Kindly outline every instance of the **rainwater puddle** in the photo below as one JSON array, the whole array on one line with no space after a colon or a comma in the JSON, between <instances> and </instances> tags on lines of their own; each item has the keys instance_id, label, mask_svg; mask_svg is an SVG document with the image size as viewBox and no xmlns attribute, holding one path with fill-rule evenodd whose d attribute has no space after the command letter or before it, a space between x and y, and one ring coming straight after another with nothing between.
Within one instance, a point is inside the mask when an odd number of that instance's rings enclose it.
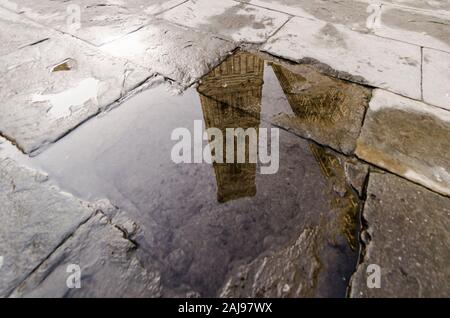
<instances>
[{"instance_id":1,"label":"rainwater puddle","mask_svg":"<svg viewBox=\"0 0 450 318\"><path fill-rule=\"evenodd\" d=\"M170 156L176 142L170 138L176 128L186 128L194 135L194 120L203 121L203 129L215 127L222 131L228 128L275 128L266 120L281 113L294 117L305 112L293 110L271 64L252 54L239 52L207 75L197 89L192 88L179 95L172 95L164 85L156 86L135 96L103 116L90 120L34 159L62 188L90 201L106 198L125 211L140 226L141 232L135 239L139 245L138 252L143 264L160 272L163 295L168 296L288 296L345 296L348 280L355 268L358 255L356 227L360 202L345 173L345 167L352 162L344 157L284 130L279 131L279 168L276 174L261 174L260 163L224 164L175 164ZM317 110L329 117L330 111Z\"/></svg>"}]
</instances>

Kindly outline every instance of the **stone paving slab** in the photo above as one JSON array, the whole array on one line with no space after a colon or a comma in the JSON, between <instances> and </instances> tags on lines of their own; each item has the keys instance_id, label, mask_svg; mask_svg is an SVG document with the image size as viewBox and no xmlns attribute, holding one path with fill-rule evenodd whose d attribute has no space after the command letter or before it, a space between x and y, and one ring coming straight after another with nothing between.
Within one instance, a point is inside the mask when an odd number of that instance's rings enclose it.
<instances>
[{"instance_id":1,"label":"stone paving slab","mask_svg":"<svg viewBox=\"0 0 450 318\"><path fill-rule=\"evenodd\" d=\"M439 195L426 189L391 174L370 173L367 198L363 215L368 227L365 234L367 247L364 258L352 280L350 297L450 297L450 287L448 283L450 279L450 231L450 199ZM381 269L380 288L369 289L367 283L369 265L378 265Z\"/></svg>"},{"instance_id":2,"label":"stone paving slab","mask_svg":"<svg viewBox=\"0 0 450 318\"><path fill-rule=\"evenodd\" d=\"M93 210L84 203L68 194L62 192L47 181L47 175L20 166L13 161L2 156L0 160L0 254L3 258L3 265L0 269L0 297L6 296L47 258L65 239L71 235L80 224L84 222L93 214Z\"/></svg>"},{"instance_id":3,"label":"stone paving slab","mask_svg":"<svg viewBox=\"0 0 450 318\"><path fill-rule=\"evenodd\" d=\"M0 48L0 56L6 55L24 47L34 44L49 38L53 35L52 31L32 22L25 20L21 16L6 10L0 8L0 28L3 32L0 32L0 42L3 44Z\"/></svg>"},{"instance_id":4,"label":"stone paving slab","mask_svg":"<svg viewBox=\"0 0 450 318\"><path fill-rule=\"evenodd\" d=\"M1 90L0 95L2 102L0 114L0 132L20 147L23 152L30 153L47 144L56 140L87 119L123 96L129 91L144 81L150 76L149 72L129 62L118 59L114 59L69 36L58 36L40 44L28 47L0 58L0 68L5 71L0 81Z\"/></svg>"},{"instance_id":5,"label":"stone paving slab","mask_svg":"<svg viewBox=\"0 0 450 318\"><path fill-rule=\"evenodd\" d=\"M301 0L251 0L245 2L288 13L301 17L344 26L351 30L363 33L371 33L379 36L413 44L442 50L450 52L450 14L444 15L437 10L431 12L417 9L390 5L386 3L381 6L381 2L344 0L334 1L321 0L317 1Z\"/></svg>"},{"instance_id":6,"label":"stone paving slab","mask_svg":"<svg viewBox=\"0 0 450 318\"><path fill-rule=\"evenodd\" d=\"M423 50L423 97L425 102L450 110L450 53L447 53L425 48Z\"/></svg>"},{"instance_id":7,"label":"stone paving slab","mask_svg":"<svg viewBox=\"0 0 450 318\"><path fill-rule=\"evenodd\" d=\"M115 56L125 58L135 63L176 81L184 86L188 86L201 77L222 60L232 51L236 48L236 45L205 33L201 32L193 32L184 28L160 21L151 24L119 40L113 42L102 47L102 50Z\"/></svg>"},{"instance_id":8,"label":"stone paving slab","mask_svg":"<svg viewBox=\"0 0 450 318\"><path fill-rule=\"evenodd\" d=\"M160 13L184 2L183 0L174 0L170 1L158 0L142 0L134 1L128 0L120 1L112 0L100 1L84 0L73 2L69 2L62 0L42 0L38 1L32 0L21 0L18 4L16 10L20 12L27 17L41 24L72 35L96 45L104 44L119 38L140 28L151 22L154 18L153 15ZM77 22L78 17L81 19Z\"/></svg>"},{"instance_id":9,"label":"stone paving slab","mask_svg":"<svg viewBox=\"0 0 450 318\"><path fill-rule=\"evenodd\" d=\"M331 68L330 72L341 78L385 89L416 99L421 99L421 52L420 47L370 35L366 35L349 30L343 26L333 25L322 21L312 20L296 17L291 20L274 36L262 47L263 51L299 62L320 62Z\"/></svg>"},{"instance_id":10,"label":"stone paving slab","mask_svg":"<svg viewBox=\"0 0 450 318\"><path fill-rule=\"evenodd\" d=\"M389 4L393 4L401 7L412 8L422 9L440 13L450 13L450 2L446 1L447 0L439 1L414 0L383 0L379 3ZM369 2L372 0L359 0L362 1Z\"/></svg>"},{"instance_id":11,"label":"stone paving slab","mask_svg":"<svg viewBox=\"0 0 450 318\"><path fill-rule=\"evenodd\" d=\"M357 156L373 164L379 166L445 195L450 195L450 112L412 100L381 90L375 90L365 120L361 135L358 140L356 152Z\"/></svg>"},{"instance_id":12,"label":"stone paving slab","mask_svg":"<svg viewBox=\"0 0 450 318\"><path fill-rule=\"evenodd\" d=\"M136 246L130 241L124 238L124 233L112 224L108 218L102 213L98 213L79 228L72 237L61 246L31 275L12 293L10 297L55 298L65 297L78 298L112 298L119 297L123 298L150 297L160 297L160 277L158 272L145 270L135 255ZM79 266L81 273L80 288L68 289L67 282L68 278L71 273L67 271L68 266L73 264Z\"/></svg>"},{"instance_id":13,"label":"stone paving slab","mask_svg":"<svg viewBox=\"0 0 450 318\"><path fill-rule=\"evenodd\" d=\"M373 33L380 36L414 44L417 45L450 52L450 15L445 16L433 14L415 10L405 9L387 5L383 5L379 13L380 16L379 25L373 25Z\"/></svg>"},{"instance_id":14,"label":"stone paving slab","mask_svg":"<svg viewBox=\"0 0 450 318\"><path fill-rule=\"evenodd\" d=\"M163 18L178 24L206 31L224 36L238 42L262 43L288 20L288 15L253 6L247 5L230 0L217 1L212 6L210 0L191 0L161 15Z\"/></svg>"}]
</instances>

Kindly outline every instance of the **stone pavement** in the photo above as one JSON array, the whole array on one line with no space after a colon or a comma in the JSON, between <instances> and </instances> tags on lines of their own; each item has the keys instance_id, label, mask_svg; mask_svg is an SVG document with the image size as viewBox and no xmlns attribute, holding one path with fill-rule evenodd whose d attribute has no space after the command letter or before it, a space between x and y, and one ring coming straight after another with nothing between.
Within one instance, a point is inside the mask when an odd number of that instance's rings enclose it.
<instances>
[{"instance_id":1,"label":"stone pavement","mask_svg":"<svg viewBox=\"0 0 450 318\"><path fill-rule=\"evenodd\" d=\"M0 228L0 297L46 296L51 297L127 296L146 297L171 296L257 296L294 297L335 295L332 280L341 275L350 297L450 297L449 273L450 253L449 221L450 191L450 1L400 0L313 0L220 0L138 0L23 1L0 0L0 100L0 188L2 224ZM305 186L286 179L298 155L308 162L301 172L306 181L328 187L345 198L336 199L339 205L354 202L362 206L360 261L354 263L352 282L348 282L348 267L333 271L331 262L352 260L351 253L339 255L325 243L335 240L336 247L344 244L332 234L324 234L324 228L339 228L339 218L291 224L287 213L281 220L267 218L267 225L237 214L235 220L212 217L240 205L220 207L203 202L201 196L209 192L188 182L184 185L197 191L191 193L191 209L205 213L182 225L166 212L180 210L188 193L180 187L180 192L165 201L164 193L152 194L153 206L134 180L141 180L144 188L153 178L132 179L117 169L139 163L149 140L139 134L177 125L174 119L190 118L181 105L199 104L192 92L196 89L202 101L229 103L228 97L217 93L215 79L205 75L239 57L238 49L249 51L266 60L260 99L264 109L256 114L239 103L230 105L252 115L242 115L247 124L275 125L285 132L286 174L273 181L293 196L295 187L302 192L304 201L317 196ZM245 242L240 233L213 222L214 218L225 224L259 226L248 252L233 263L237 248L229 246L214 260L197 263L198 258L228 240L226 229ZM129 107L149 89L158 93L148 97L162 117L140 111L115 118L113 110ZM82 289L66 289L66 264L86 264L82 270L89 278ZM220 259L231 262L212 282L199 282L204 267L217 268ZM381 288L367 289L367 269L374 264L381 268ZM201 170L168 170L167 178L153 183L155 187L170 183L180 173L192 177ZM224 235L196 250L199 239L208 239L209 228L220 228ZM183 245L181 249L152 251L159 239ZM180 231L168 232L157 222L140 218L145 211ZM264 197L274 208L300 209L301 205L283 206L283 191L275 192L281 198L276 202ZM169 84L172 94L184 92L186 98L174 101L158 88ZM134 140L140 141L129 157L120 151ZM181 107L178 116L166 114L164 105ZM156 177L161 166L134 173ZM317 181L321 171L313 169L315 157L328 181ZM162 152L162 141L155 139L150 148ZM82 178L90 166L96 179ZM325 148L306 150L307 141ZM103 179L104 175L118 175L123 178ZM146 209L135 202L150 204L151 212ZM80 180L69 173L79 169ZM223 89L232 84L218 80ZM159 125L173 116L173 123ZM318 203L310 209L326 209ZM112 204L97 199L111 198ZM185 251L196 251L188 257Z\"/></svg>"}]
</instances>

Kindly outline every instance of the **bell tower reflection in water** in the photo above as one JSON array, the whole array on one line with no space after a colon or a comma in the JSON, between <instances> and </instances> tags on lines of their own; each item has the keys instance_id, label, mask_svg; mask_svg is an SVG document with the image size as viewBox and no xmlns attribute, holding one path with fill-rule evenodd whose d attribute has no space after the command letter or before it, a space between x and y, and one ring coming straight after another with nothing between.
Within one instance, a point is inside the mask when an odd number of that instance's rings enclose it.
<instances>
[{"instance_id":1,"label":"bell tower reflection in water","mask_svg":"<svg viewBox=\"0 0 450 318\"><path fill-rule=\"evenodd\" d=\"M259 132L264 70L264 60L250 53L244 52L237 52L203 78L198 90L200 96L206 129L211 128L217 128L221 130L224 137L224 158L226 158L226 128L240 128L244 129L252 128ZM249 163L249 140L246 139L246 163L237 163L236 150L234 163L213 163L215 172L218 191L217 195L218 201L223 203L241 198L255 196L257 191L256 186L256 163ZM235 137L235 150L237 141Z\"/></svg>"}]
</instances>

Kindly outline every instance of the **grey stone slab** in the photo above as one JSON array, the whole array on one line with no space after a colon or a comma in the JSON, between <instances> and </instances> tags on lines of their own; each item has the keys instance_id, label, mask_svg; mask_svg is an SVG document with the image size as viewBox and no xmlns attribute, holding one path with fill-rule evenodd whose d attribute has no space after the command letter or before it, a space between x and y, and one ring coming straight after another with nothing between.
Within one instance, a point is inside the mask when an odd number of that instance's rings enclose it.
<instances>
[{"instance_id":1,"label":"grey stone slab","mask_svg":"<svg viewBox=\"0 0 450 318\"><path fill-rule=\"evenodd\" d=\"M110 219L103 213L99 212L83 225L61 246L32 274L12 293L10 297L34 297L59 298L63 297L78 298L113 298L160 297L160 276L158 272L146 270L136 257L136 246L130 241L123 237L124 233L112 224ZM71 281L70 265L80 266L80 283L79 288L69 288L67 281Z\"/></svg>"},{"instance_id":2,"label":"grey stone slab","mask_svg":"<svg viewBox=\"0 0 450 318\"><path fill-rule=\"evenodd\" d=\"M169 1L159 0L118 1L114 0L98 1L84 0L73 2L69 2L62 0L43 0L39 1L29 0L20 0L15 8L16 11L33 20L41 24L72 35L96 45L104 44L119 38L140 28L151 22L154 18L154 15L169 9L182 3L184 0L173 0Z\"/></svg>"},{"instance_id":3,"label":"grey stone slab","mask_svg":"<svg viewBox=\"0 0 450 318\"><path fill-rule=\"evenodd\" d=\"M388 174L370 173L368 192L363 216L367 224L367 238L365 255L352 280L350 297L450 297L450 288L448 282L450 278L450 231L450 199L437 194L401 178ZM376 282L367 273L368 268L373 275L370 265L377 265L381 270L380 288L368 288L374 286L366 283L370 277L370 283Z\"/></svg>"},{"instance_id":4,"label":"grey stone slab","mask_svg":"<svg viewBox=\"0 0 450 318\"><path fill-rule=\"evenodd\" d=\"M20 147L23 152L30 153L47 144L53 142L67 133L88 118L95 114L123 96L150 76L149 72L127 61L113 58L92 48L88 45L69 36L58 36L40 44L28 47L0 58L0 67L4 72L0 82L1 89L0 96L2 102L0 113L0 132Z\"/></svg>"},{"instance_id":5,"label":"grey stone slab","mask_svg":"<svg viewBox=\"0 0 450 318\"><path fill-rule=\"evenodd\" d=\"M247 5L230 0L224 0L216 2L212 6L210 1L206 0L198 0L194 1L189 1L177 7L162 14L161 17L175 23L225 36L237 42L244 42L259 43L263 42L288 20L288 15L264 9L259 7Z\"/></svg>"},{"instance_id":6,"label":"grey stone slab","mask_svg":"<svg viewBox=\"0 0 450 318\"><path fill-rule=\"evenodd\" d=\"M52 31L35 23L28 21L19 15L4 9L0 8L0 28L2 31L0 34L0 41L2 45L0 48L0 56L6 55L29 45L31 45L49 38L53 35Z\"/></svg>"},{"instance_id":7,"label":"grey stone slab","mask_svg":"<svg viewBox=\"0 0 450 318\"><path fill-rule=\"evenodd\" d=\"M360 138L358 139L356 152L357 156L367 161L404 177L445 195L450 195L450 112L396 95L382 90L376 90L373 95Z\"/></svg>"},{"instance_id":8,"label":"grey stone slab","mask_svg":"<svg viewBox=\"0 0 450 318\"><path fill-rule=\"evenodd\" d=\"M417 45L450 52L450 14L446 15L435 14L416 10L412 10L400 8L394 6L384 5L379 13L379 24L373 27L373 33L380 36L414 44Z\"/></svg>"},{"instance_id":9,"label":"grey stone slab","mask_svg":"<svg viewBox=\"0 0 450 318\"><path fill-rule=\"evenodd\" d=\"M102 50L117 57L125 58L154 72L159 73L185 86L188 86L205 74L227 56L237 46L230 42L222 40L209 34L202 32L194 32L190 30L160 21L151 24L119 40L113 42L102 47Z\"/></svg>"},{"instance_id":10,"label":"grey stone slab","mask_svg":"<svg viewBox=\"0 0 450 318\"><path fill-rule=\"evenodd\" d=\"M322 21L296 17L292 19L263 46L263 50L272 54L299 62L320 63L325 64L323 70L342 78L392 91L416 99L421 99L421 52L420 47L353 31L343 26L335 25Z\"/></svg>"},{"instance_id":11,"label":"grey stone slab","mask_svg":"<svg viewBox=\"0 0 450 318\"><path fill-rule=\"evenodd\" d=\"M425 48L423 50L423 97L425 102L445 109L450 110L450 53L447 53Z\"/></svg>"},{"instance_id":12,"label":"grey stone slab","mask_svg":"<svg viewBox=\"0 0 450 318\"><path fill-rule=\"evenodd\" d=\"M55 249L77 229L79 225L87 220L94 212L87 204L60 190L47 181L47 176L39 172L18 165L14 160L0 156L0 215L1 219L0 226L0 254L3 258L3 265L0 269L0 296L5 297L46 259Z\"/></svg>"},{"instance_id":13,"label":"grey stone slab","mask_svg":"<svg viewBox=\"0 0 450 318\"><path fill-rule=\"evenodd\" d=\"M384 2L341 0L334 1L322 0L313 1L305 0L251 0L246 2L284 12L305 18L320 20L331 24L342 25L353 31L375 34L379 36L413 44L442 50L450 51L450 14L443 14L438 10L428 11L394 5Z\"/></svg>"}]
</instances>

